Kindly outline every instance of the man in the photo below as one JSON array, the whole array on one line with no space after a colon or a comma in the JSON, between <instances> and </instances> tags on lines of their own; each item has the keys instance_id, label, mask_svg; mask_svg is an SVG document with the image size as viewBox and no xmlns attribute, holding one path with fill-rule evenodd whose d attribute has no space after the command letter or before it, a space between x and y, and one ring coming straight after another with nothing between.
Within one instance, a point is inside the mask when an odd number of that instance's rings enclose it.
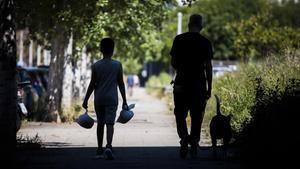
<instances>
[{"instance_id":1,"label":"man","mask_svg":"<svg viewBox=\"0 0 300 169\"><path fill-rule=\"evenodd\" d=\"M123 75L122 64L118 61L112 59L114 48L114 41L109 38L105 38L101 40L100 46L100 50L102 53L104 58L98 61L92 65L92 74L91 79L82 107L86 109L88 108L88 100L92 92L94 91L94 104L97 117L97 135L98 147L96 155L96 158L103 158L105 153L107 159L113 160L114 158L112 151L112 142L114 130L114 126L116 115L117 108L118 104L118 93L117 88L118 86L123 100L123 108L128 109L126 98L124 81L123 80ZM106 125L107 131L107 144L104 152L102 147L103 141L104 126Z\"/></svg>"},{"instance_id":2,"label":"man","mask_svg":"<svg viewBox=\"0 0 300 169\"><path fill-rule=\"evenodd\" d=\"M186 158L188 151L188 144L191 145L190 153L192 158L197 158L197 150L200 139L201 126L207 101L211 97L212 79L212 66L211 61L213 57L212 46L209 40L200 34L202 27L202 16L198 14L194 14L190 16L188 25L189 31L175 37L172 48L170 53L171 57L171 64L176 71L176 77L174 83L174 88L173 92L174 96L174 103L175 107L174 112L176 120L178 134L180 138L180 158ZM186 121L188 111L190 112L191 122L191 127L190 136L188 133Z\"/></svg>"}]
</instances>

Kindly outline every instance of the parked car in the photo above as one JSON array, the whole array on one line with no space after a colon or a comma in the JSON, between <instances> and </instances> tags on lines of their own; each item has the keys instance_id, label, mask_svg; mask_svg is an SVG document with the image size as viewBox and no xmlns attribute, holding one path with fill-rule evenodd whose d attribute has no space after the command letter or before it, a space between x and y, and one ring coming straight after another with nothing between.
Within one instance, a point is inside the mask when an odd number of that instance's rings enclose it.
<instances>
[{"instance_id":1,"label":"parked car","mask_svg":"<svg viewBox=\"0 0 300 169\"><path fill-rule=\"evenodd\" d=\"M36 90L37 91L39 96L40 96L46 92L48 87L48 80L49 68L45 67L27 67L29 68L25 68L25 69L29 76L30 76L31 82L33 86Z\"/></svg>"},{"instance_id":2,"label":"parked car","mask_svg":"<svg viewBox=\"0 0 300 169\"><path fill-rule=\"evenodd\" d=\"M215 65L217 66L213 66L213 74L216 78L217 77L224 75L227 71L228 72L236 71L237 70L237 66L235 65L223 66Z\"/></svg>"},{"instance_id":3,"label":"parked car","mask_svg":"<svg viewBox=\"0 0 300 169\"><path fill-rule=\"evenodd\" d=\"M35 116L43 111L47 92L48 84L48 77L49 69L47 66L39 67L22 67L18 66L17 68L20 82L21 81L30 81L30 85L24 87L24 103L30 115L30 117L34 117Z\"/></svg>"},{"instance_id":4,"label":"parked car","mask_svg":"<svg viewBox=\"0 0 300 169\"><path fill-rule=\"evenodd\" d=\"M26 118L28 116L28 112L26 107L24 103L24 87L27 87L25 86L30 85L30 81L19 81L18 79L17 86L17 106L16 123L16 132L18 132L21 127L21 123L22 119Z\"/></svg>"}]
</instances>

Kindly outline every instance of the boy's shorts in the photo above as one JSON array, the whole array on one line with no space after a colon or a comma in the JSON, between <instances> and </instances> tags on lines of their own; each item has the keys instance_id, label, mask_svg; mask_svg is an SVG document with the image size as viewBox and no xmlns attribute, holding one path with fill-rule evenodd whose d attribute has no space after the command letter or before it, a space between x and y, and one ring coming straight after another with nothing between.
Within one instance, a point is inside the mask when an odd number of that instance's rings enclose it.
<instances>
[{"instance_id":1,"label":"boy's shorts","mask_svg":"<svg viewBox=\"0 0 300 169\"><path fill-rule=\"evenodd\" d=\"M97 117L97 123L100 124L106 124L113 125L115 124L115 120L116 116L117 106L95 106L95 109Z\"/></svg>"}]
</instances>

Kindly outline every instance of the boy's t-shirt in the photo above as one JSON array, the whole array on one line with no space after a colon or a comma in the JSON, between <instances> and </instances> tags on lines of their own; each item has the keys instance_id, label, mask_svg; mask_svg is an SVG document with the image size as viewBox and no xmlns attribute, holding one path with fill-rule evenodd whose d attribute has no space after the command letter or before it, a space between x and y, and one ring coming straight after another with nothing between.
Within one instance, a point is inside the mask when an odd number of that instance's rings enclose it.
<instances>
[{"instance_id":1,"label":"boy's t-shirt","mask_svg":"<svg viewBox=\"0 0 300 169\"><path fill-rule=\"evenodd\" d=\"M92 69L92 78L94 78L95 85L94 96L94 102L95 106L117 106L118 104L118 82L122 79L123 73L122 68L122 64L118 61L109 58L105 58L100 60L93 64Z\"/></svg>"}]
</instances>

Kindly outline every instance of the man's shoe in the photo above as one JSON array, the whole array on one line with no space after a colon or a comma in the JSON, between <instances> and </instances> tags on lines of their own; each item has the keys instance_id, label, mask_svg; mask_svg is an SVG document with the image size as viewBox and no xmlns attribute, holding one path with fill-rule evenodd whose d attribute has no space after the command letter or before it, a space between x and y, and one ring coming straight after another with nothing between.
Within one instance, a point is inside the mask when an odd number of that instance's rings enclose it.
<instances>
[{"instance_id":1,"label":"man's shoe","mask_svg":"<svg viewBox=\"0 0 300 169\"><path fill-rule=\"evenodd\" d=\"M180 156L183 160L184 159L187 157L188 151L188 137L186 137L180 141L181 146L180 149Z\"/></svg>"},{"instance_id":2,"label":"man's shoe","mask_svg":"<svg viewBox=\"0 0 300 169\"><path fill-rule=\"evenodd\" d=\"M198 144L194 145L191 145L190 154L192 159L196 159L197 158L197 154Z\"/></svg>"},{"instance_id":3,"label":"man's shoe","mask_svg":"<svg viewBox=\"0 0 300 169\"><path fill-rule=\"evenodd\" d=\"M112 152L111 148L106 148L104 152L105 155L107 160L114 160L114 156Z\"/></svg>"}]
</instances>

